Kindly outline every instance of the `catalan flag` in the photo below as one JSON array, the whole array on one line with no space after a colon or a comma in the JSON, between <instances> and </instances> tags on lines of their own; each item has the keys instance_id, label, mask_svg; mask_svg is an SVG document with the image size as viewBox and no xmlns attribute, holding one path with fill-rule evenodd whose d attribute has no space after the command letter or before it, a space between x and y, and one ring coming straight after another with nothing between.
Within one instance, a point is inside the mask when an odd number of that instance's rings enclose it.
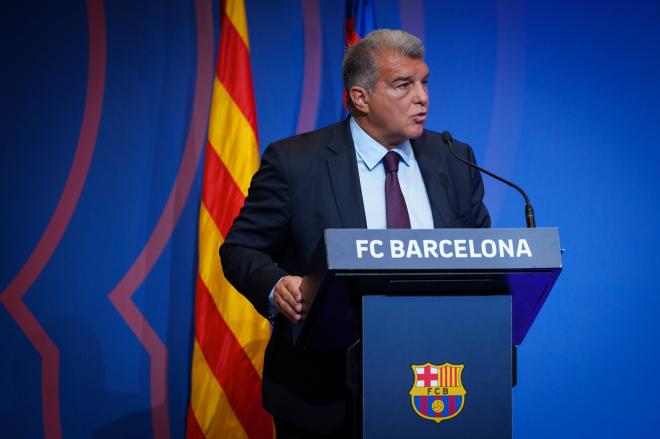
<instances>
[{"instance_id":1,"label":"catalan flag","mask_svg":"<svg viewBox=\"0 0 660 439\"><path fill-rule=\"evenodd\" d=\"M249 301L234 289L225 278L222 272L218 251L234 219L244 202L252 175L257 170L259 157L256 114L250 65L247 23L243 0L222 0L220 46L214 82L202 185L202 199L200 208L198 245L199 257L195 301L195 338L193 352L191 393L186 438L272 438L274 434L272 418L262 407L261 382L265 347L270 336L270 323L258 314Z\"/></svg>"},{"instance_id":2,"label":"catalan flag","mask_svg":"<svg viewBox=\"0 0 660 439\"><path fill-rule=\"evenodd\" d=\"M376 28L376 22L373 4L371 0L347 0L345 14L345 49L356 43L370 32ZM344 91L340 118L345 118L348 114L346 110L346 104L347 94L345 89Z\"/></svg>"},{"instance_id":3,"label":"catalan flag","mask_svg":"<svg viewBox=\"0 0 660 439\"><path fill-rule=\"evenodd\" d=\"M346 5L345 30L345 43L346 47L356 43L367 34L376 28L376 22L373 4L371 0L347 0Z\"/></svg>"}]
</instances>

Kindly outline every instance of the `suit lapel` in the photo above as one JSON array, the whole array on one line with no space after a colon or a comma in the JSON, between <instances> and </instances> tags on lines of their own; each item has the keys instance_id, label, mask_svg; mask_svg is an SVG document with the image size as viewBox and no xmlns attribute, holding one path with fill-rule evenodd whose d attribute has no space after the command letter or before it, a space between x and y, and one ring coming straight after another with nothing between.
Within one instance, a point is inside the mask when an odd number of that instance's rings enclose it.
<instances>
[{"instance_id":1,"label":"suit lapel","mask_svg":"<svg viewBox=\"0 0 660 439\"><path fill-rule=\"evenodd\" d=\"M426 135L425 133L417 139L411 140L411 144L420 169L429 199L435 228L449 228L457 217L456 210L451 204L449 196L449 177L441 163L437 158L438 154L433 154L433 145L429 145L426 141Z\"/></svg>"},{"instance_id":2,"label":"suit lapel","mask_svg":"<svg viewBox=\"0 0 660 439\"><path fill-rule=\"evenodd\" d=\"M363 228L367 227L361 188L358 174L356 154L350 130L348 118L342 123L337 125L333 138L327 148L334 153L327 160L328 171L339 214L344 228Z\"/></svg>"}]
</instances>

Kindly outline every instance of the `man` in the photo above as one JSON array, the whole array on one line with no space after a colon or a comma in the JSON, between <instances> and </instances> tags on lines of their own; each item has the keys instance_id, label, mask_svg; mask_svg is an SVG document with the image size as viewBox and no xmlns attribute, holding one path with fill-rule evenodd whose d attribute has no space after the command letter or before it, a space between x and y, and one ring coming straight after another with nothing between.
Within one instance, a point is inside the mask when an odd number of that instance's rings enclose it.
<instances>
[{"instance_id":1,"label":"man","mask_svg":"<svg viewBox=\"0 0 660 439\"><path fill-rule=\"evenodd\" d=\"M429 104L427 84L430 70L423 60L424 46L418 38L404 32L392 30L376 30L347 50L343 64L343 78L351 117L341 123L272 143L264 153L260 168L253 178L245 204L235 221L220 252L225 277L264 315L274 319L273 333L267 348L263 376L263 405L274 416L278 437L345 437L350 428L346 410L345 368L343 352L303 353L292 348L291 325L301 322L302 298L300 284L323 230L329 228L398 228L489 227L490 219L483 202L483 186L480 174L451 156L438 133L423 130ZM455 141L454 146L462 157L474 161L473 153L467 145Z\"/></svg>"}]
</instances>

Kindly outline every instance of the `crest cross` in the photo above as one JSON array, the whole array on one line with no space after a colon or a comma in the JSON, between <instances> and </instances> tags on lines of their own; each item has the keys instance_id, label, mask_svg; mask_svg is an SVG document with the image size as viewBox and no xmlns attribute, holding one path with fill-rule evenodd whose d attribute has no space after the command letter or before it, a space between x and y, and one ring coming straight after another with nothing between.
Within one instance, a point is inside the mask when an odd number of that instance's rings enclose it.
<instances>
[{"instance_id":1,"label":"crest cross","mask_svg":"<svg viewBox=\"0 0 660 439\"><path fill-rule=\"evenodd\" d=\"M418 379L423 381L425 386L430 387L431 385L431 380L438 380L438 374L436 373L431 373L431 369L429 366L425 366L427 367L424 367L424 371L422 374L418 374Z\"/></svg>"}]
</instances>

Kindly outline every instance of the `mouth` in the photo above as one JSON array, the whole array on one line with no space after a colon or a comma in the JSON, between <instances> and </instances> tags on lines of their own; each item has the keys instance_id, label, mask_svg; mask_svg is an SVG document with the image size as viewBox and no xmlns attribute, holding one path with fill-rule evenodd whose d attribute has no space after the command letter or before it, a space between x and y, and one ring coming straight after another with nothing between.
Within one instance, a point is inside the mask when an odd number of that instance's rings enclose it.
<instances>
[{"instance_id":1,"label":"mouth","mask_svg":"<svg viewBox=\"0 0 660 439\"><path fill-rule=\"evenodd\" d=\"M422 112L414 115L412 117L415 123L424 123L426 119L427 114L426 112Z\"/></svg>"}]
</instances>

